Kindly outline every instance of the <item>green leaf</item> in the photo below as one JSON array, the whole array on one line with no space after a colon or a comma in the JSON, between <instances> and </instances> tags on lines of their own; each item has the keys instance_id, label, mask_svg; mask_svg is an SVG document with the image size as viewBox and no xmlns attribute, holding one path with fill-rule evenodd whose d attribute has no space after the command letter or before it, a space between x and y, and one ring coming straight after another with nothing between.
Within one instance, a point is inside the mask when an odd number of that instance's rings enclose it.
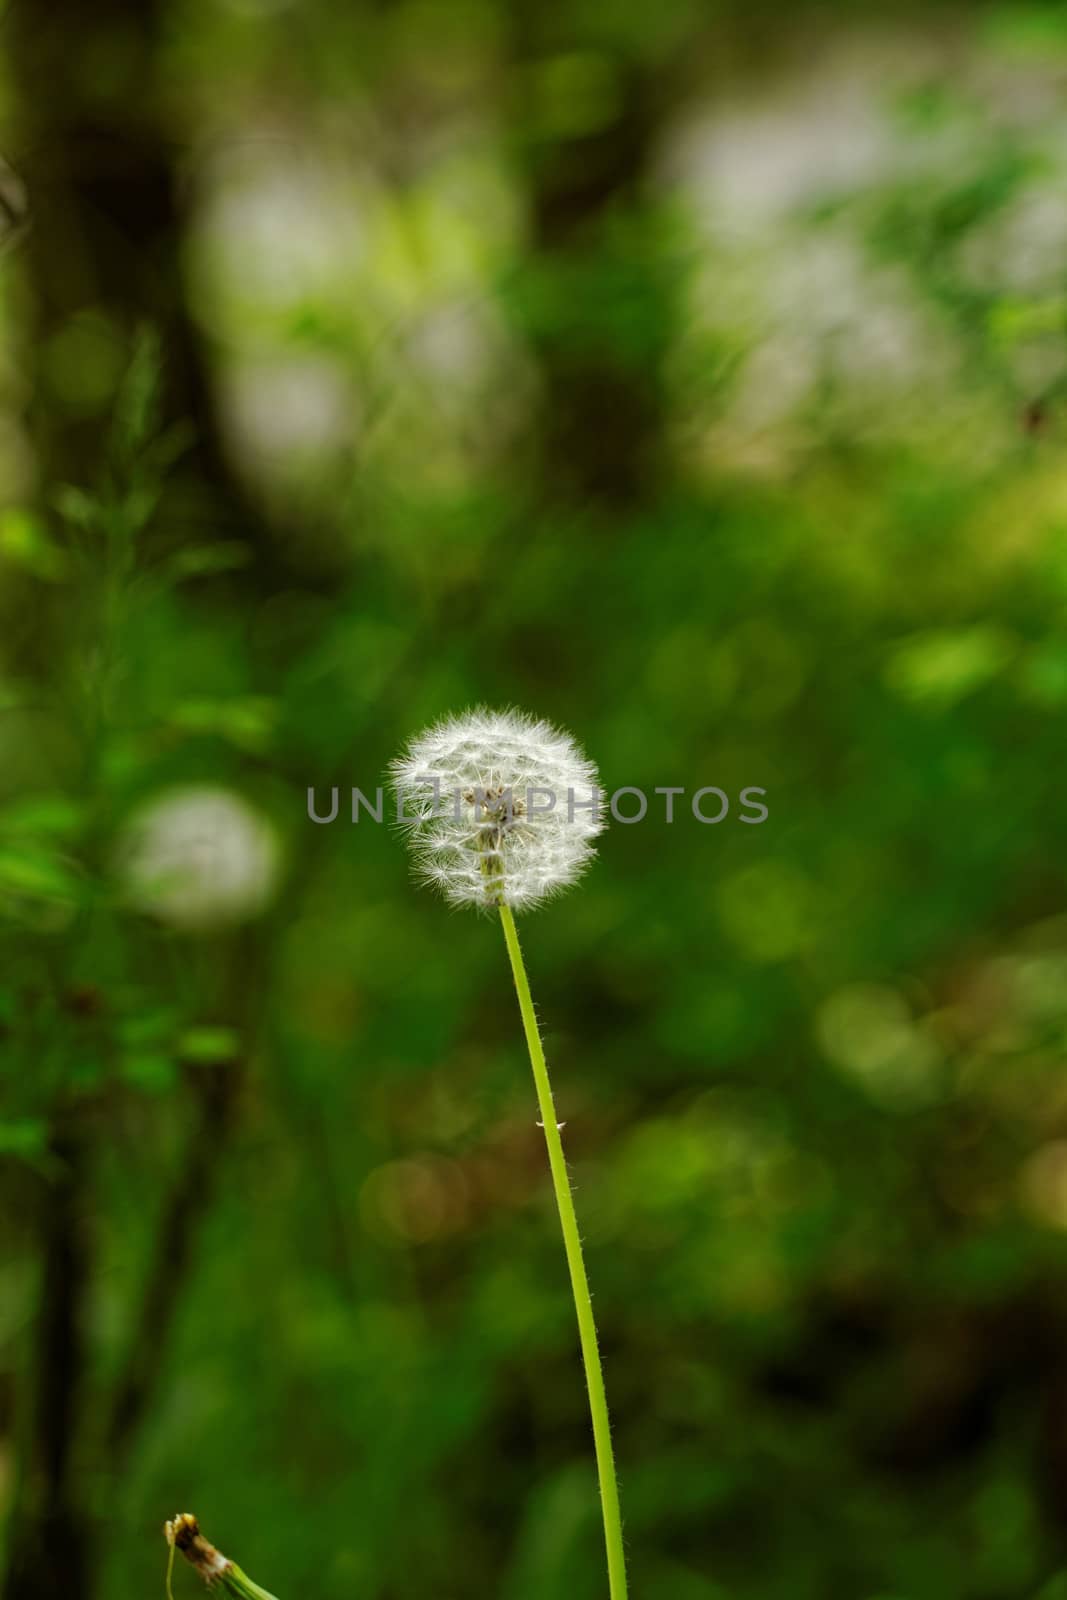
<instances>
[{"instance_id":1,"label":"green leaf","mask_svg":"<svg viewBox=\"0 0 1067 1600\"><path fill-rule=\"evenodd\" d=\"M47 1146L47 1124L41 1119L26 1118L10 1120L0 1120L0 1155L30 1157L42 1154Z\"/></svg>"},{"instance_id":2,"label":"green leaf","mask_svg":"<svg viewBox=\"0 0 1067 1600\"><path fill-rule=\"evenodd\" d=\"M51 542L39 518L25 509L12 507L0 514L0 556L38 578L50 582L60 582L67 576L68 566L65 553Z\"/></svg>"},{"instance_id":3,"label":"green leaf","mask_svg":"<svg viewBox=\"0 0 1067 1600\"><path fill-rule=\"evenodd\" d=\"M202 700L184 702L171 711L170 724L186 733L218 736L241 750L258 753L268 748L273 735L277 714L276 703L266 697L249 696L224 701Z\"/></svg>"},{"instance_id":4,"label":"green leaf","mask_svg":"<svg viewBox=\"0 0 1067 1600\"><path fill-rule=\"evenodd\" d=\"M1050 335L1062 335L1067 324L1067 297L1055 296L1035 301L1003 300L992 307L988 314L988 325L991 336L998 341L1009 344L1026 339Z\"/></svg>"},{"instance_id":5,"label":"green leaf","mask_svg":"<svg viewBox=\"0 0 1067 1600\"><path fill-rule=\"evenodd\" d=\"M121 383L115 405L112 426L113 443L117 452L128 459L135 456L148 445L159 428L160 395L162 363L159 333L151 326L144 326L138 331L129 365Z\"/></svg>"},{"instance_id":6,"label":"green leaf","mask_svg":"<svg viewBox=\"0 0 1067 1600\"><path fill-rule=\"evenodd\" d=\"M158 506L162 491L161 485L155 482L139 482L130 487L121 504L120 511L122 531L127 535L135 535L148 525Z\"/></svg>"},{"instance_id":7,"label":"green leaf","mask_svg":"<svg viewBox=\"0 0 1067 1600\"><path fill-rule=\"evenodd\" d=\"M204 1025L187 1030L180 1038L178 1046L179 1055L188 1062L212 1064L218 1064L236 1059L239 1053L240 1041L236 1031L227 1027Z\"/></svg>"},{"instance_id":8,"label":"green leaf","mask_svg":"<svg viewBox=\"0 0 1067 1600\"><path fill-rule=\"evenodd\" d=\"M122 1018L118 1025L118 1034L125 1045L140 1046L154 1044L170 1037L175 1020L172 1012L164 1007L139 1012Z\"/></svg>"},{"instance_id":9,"label":"green leaf","mask_svg":"<svg viewBox=\"0 0 1067 1600\"><path fill-rule=\"evenodd\" d=\"M166 1093L174 1087L177 1080L177 1073L175 1063L170 1056L161 1052L144 1051L130 1055L123 1060L121 1070L123 1079L132 1086L150 1093Z\"/></svg>"},{"instance_id":10,"label":"green leaf","mask_svg":"<svg viewBox=\"0 0 1067 1600\"><path fill-rule=\"evenodd\" d=\"M64 484L57 487L52 496L52 504L63 519L86 532L92 530L100 519L100 507L98 502L89 492L77 486Z\"/></svg>"},{"instance_id":11,"label":"green leaf","mask_svg":"<svg viewBox=\"0 0 1067 1600\"><path fill-rule=\"evenodd\" d=\"M887 683L901 698L945 709L955 704L999 675L1015 654L1015 642L999 628L978 624L965 628L924 631L898 643L887 662L885 673Z\"/></svg>"},{"instance_id":12,"label":"green leaf","mask_svg":"<svg viewBox=\"0 0 1067 1600\"><path fill-rule=\"evenodd\" d=\"M164 573L170 581L177 582L193 577L208 576L241 568L247 565L252 555L247 544L240 541L221 541L208 545L184 547L169 557Z\"/></svg>"},{"instance_id":13,"label":"green leaf","mask_svg":"<svg viewBox=\"0 0 1067 1600\"><path fill-rule=\"evenodd\" d=\"M61 858L42 850L27 847L19 849L0 849L0 893L5 892L13 895L72 904L77 903L82 898L82 882Z\"/></svg>"},{"instance_id":14,"label":"green leaf","mask_svg":"<svg viewBox=\"0 0 1067 1600\"><path fill-rule=\"evenodd\" d=\"M61 794L45 794L29 797L13 803L0 812L0 829L7 833L24 833L68 836L77 832L85 820L85 809L75 801Z\"/></svg>"}]
</instances>

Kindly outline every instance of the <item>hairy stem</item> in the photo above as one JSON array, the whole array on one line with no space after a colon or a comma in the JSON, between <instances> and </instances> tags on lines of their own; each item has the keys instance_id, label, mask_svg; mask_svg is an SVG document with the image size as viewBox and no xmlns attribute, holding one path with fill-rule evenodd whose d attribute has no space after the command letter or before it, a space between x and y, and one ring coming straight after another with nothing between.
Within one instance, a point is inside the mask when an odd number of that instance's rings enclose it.
<instances>
[{"instance_id":1,"label":"hairy stem","mask_svg":"<svg viewBox=\"0 0 1067 1600\"><path fill-rule=\"evenodd\" d=\"M573 1293L588 1390L603 1517L611 1600L626 1600L627 1590L620 1507L605 1388L589 1287L571 1189L547 1067L512 909L502 902L499 908L535 1083Z\"/></svg>"}]
</instances>

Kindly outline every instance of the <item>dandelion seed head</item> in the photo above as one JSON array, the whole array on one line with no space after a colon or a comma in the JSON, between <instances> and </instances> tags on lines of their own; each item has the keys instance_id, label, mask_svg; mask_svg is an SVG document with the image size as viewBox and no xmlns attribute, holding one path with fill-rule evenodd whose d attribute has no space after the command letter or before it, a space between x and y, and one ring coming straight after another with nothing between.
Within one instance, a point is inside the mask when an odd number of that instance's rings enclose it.
<instances>
[{"instance_id":1,"label":"dandelion seed head","mask_svg":"<svg viewBox=\"0 0 1067 1600\"><path fill-rule=\"evenodd\" d=\"M403 808L402 824L410 835L417 875L455 905L532 907L574 882L594 856L593 841L605 825L596 769L568 734L539 719L517 711L480 708L438 722L415 738L391 768L392 781Z\"/></svg>"}]
</instances>

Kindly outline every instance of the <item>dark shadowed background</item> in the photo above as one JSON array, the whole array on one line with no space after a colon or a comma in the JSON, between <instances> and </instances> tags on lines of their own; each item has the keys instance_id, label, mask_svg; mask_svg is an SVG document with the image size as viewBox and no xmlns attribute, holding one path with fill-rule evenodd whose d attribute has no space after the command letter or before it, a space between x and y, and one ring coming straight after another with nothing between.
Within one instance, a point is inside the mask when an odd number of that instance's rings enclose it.
<instances>
[{"instance_id":1,"label":"dark shadowed background","mask_svg":"<svg viewBox=\"0 0 1067 1600\"><path fill-rule=\"evenodd\" d=\"M499 928L415 889L401 843L345 805L427 721L477 702L518 705L569 728L609 786L720 786L734 801L727 818L613 825L584 884L522 924L577 1188L607 1370L636 1600L1063 1600L1067 1551L1067 952L1064 714L1067 698L1067 23L1056 5L819 7L624 0L331 4L324 0L11 0L0 32L0 611L0 1477L2 1600L138 1600L163 1594L163 1519L182 1509L281 1600L604 1600L605 1582L584 1388L534 1100ZM335 824L307 820L308 786L342 789ZM768 821L742 825L736 799L747 784L767 789Z\"/></svg>"}]
</instances>

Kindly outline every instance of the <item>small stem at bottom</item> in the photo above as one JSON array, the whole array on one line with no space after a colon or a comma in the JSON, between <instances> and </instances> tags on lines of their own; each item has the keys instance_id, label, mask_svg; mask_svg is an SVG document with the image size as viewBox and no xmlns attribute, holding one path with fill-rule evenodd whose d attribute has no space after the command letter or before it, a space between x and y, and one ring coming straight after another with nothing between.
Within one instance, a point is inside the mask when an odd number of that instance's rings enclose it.
<instances>
[{"instance_id":1,"label":"small stem at bottom","mask_svg":"<svg viewBox=\"0 0 1067 1600\"><path fill-rule=\"evenodd\" d=\"M627 1590L620 1507L605 1388L589 1287L571 1189L547 1067L513 914L509 906L502 903L499 908L536 1088L575 1305L588 1390L603 1519L611 1600L626 1600Z\"/></svg>"},{"instance_id":2,"label":"small stem at bottom","mask_svg":"<svg viewBox=\"0 0 1067 1600\"><path fill-rule=\"evenodd\" d=\"M208 1588L217 1589L234 1600L275 1600L274 1596L253 1581L234 1563L223 1555L202 1536L197 1519L190 1513L181 1513L164 1525L164 1532L169 1548L166 1587L168 1600L173 1600L171 1582L175 1549L179 1550L199 1574Z\"/></svg>"}]
</instances>

